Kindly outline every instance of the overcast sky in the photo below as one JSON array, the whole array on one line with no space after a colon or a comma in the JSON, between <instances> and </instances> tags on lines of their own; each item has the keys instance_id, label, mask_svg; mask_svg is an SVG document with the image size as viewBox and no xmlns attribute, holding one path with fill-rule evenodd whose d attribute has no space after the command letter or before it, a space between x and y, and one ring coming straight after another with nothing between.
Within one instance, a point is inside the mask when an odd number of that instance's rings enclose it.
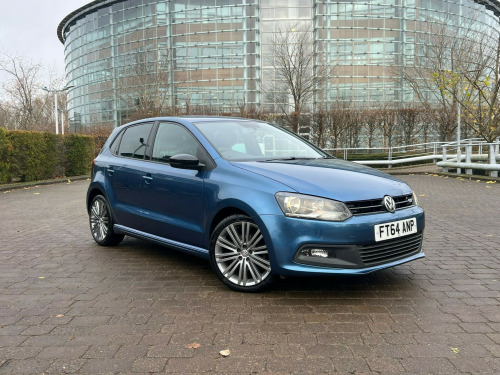
<instances>
[{"instance_id":1,"label":"overcast sky","mask_svg":"<svg viewBox=\"0 0 500 375\"><path fill-rule=\"evenodd\" d=\"M60 77L64 75L64 59L63 46L57 36L57 27L64 17L73 11L86 4L92 0L0 0L0 52L7 53L12 56L24 56L36 63L40 63L49 71L56 71Z\"/></svg>"}]
</instances>

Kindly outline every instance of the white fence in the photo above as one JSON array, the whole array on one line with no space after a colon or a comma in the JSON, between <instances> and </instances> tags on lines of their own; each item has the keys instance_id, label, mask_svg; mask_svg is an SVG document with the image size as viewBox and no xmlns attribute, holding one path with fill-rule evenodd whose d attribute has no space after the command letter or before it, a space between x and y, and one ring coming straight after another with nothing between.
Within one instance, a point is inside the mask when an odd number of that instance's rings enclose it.
<instances>
[{"instance_id":1,"label":"white fence","mask_svg":"<svg viewBox=\"0 0 500 375\"><path fill-rule=\"evenodd\" d=\"M391 168L395 165L416 162L424 162L431 160L446 172L450 169L456 169L459 174L464 168L467 174L472 174L473 169L488 171L491 177L498 177L498 171L500 171L500 157L499 153L500 143L500 139L493 143L488 143L480 139L464 139L460 143L454 142L432 142L403 146L368 148L339 148L325 149L325 151L336 154L342 153L345 160L349 160L349 155L369 155L375 153L381 153L389 155L387 159L379 160L354 160L354 162L365 165L384 166Z\"/></svg>"},{"instance_id":2,"label":"white fence","mask_svg":"<svg viewBox=\"0 0 500 375\"><path fill-rule=\"evenodd\" d=\"M490 177L497 177L500 170L500 156L499 154L500 142L500 139L493 143L489 143L479 140L469 140L459 143L449 143L442 146L442 154L441 161L437 163L437 167L442 167L445 173L450 169L457 169L457 173L461 173L464 168L466 174L471 175L473 169L488 171ZM449 152L454 152L454 155L449 155Z\"/></svg>"}]
</instances>

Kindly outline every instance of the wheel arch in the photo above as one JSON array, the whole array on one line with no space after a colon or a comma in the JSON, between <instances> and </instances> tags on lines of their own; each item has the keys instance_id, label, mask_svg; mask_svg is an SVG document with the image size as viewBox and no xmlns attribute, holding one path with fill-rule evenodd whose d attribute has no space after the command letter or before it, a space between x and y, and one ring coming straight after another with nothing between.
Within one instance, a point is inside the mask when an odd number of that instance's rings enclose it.
<instances>
[{"instance_id":1,"label":"wheel arch","mask_svg":"<svg viewBox=\"0 0 500 375\"><path fill-rule=\"evenodd\" d=\"M269 251L272 264L275 264L274 248L271 235L269 232L267 227L257 212L250 206L239 200L229 200L221 207L219 207L212 216L206 226L205 239L206 248L210 250L210 240L213 232L219 223L227 217L238 214L244 215L250 218L254 222L256 223L264 236Z\"/></svg>"},{"instance_id":2,"label":"wheel arch","mask_svg":"<svg viewBox=\"0 0 500 375\"><path fill-rule=\"evenodd\" d=\"M233 206L229 206L221 209L214 215L211 221L209 228L209 238L217 225L223 220L228 217L232 215L241 214L250 217L252 216L240 208L238 208Z\"/></svg>"},{"instance_id":3,"label":"wheel arch","mask_svg":"<svg viewBox=\"0 0 500 375\"><path fill-rule=\"evenodd\" d=\"M86 204L87 212L89 212L91 203L95 196L100 195L104 196L107 200L108 199L106 195L103 190L99 187L97 186L95 186L90 188L87 194L87 199Z\"/></svg>"}]
</instances>

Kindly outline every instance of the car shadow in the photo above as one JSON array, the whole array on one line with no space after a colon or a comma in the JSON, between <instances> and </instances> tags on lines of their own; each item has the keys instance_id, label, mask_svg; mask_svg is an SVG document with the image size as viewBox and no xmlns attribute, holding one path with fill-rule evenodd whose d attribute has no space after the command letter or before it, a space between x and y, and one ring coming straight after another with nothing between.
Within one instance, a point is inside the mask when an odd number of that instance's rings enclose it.
<instances>
[{"instance_id":1,"label":"car shadow","mask_svg":"<svg viewBox=\"0 0 500 375\"><path fill-rule=\"evenodd\" d=\"M359 298L363 295L368 298L380 297L382 295L415 291L415 285L413 285L411 268L406 265L400 265L395 268L387 269L364 275L344 275L309 277L284 277L276 276L271 288L259 295L275 296L278 294L290 296L294 293L303 297L322 295L337 296L344 298ZM211 269L209 261L193 255L165 246L127 236L121 244L115 247L108 248L107 254L115 260L126 262L139 261L140 266L134 266L137 272L147 274L149 279L159 280L166 275L173 273L185 280L188 276L199 281L201 287L209 285L216 288L217 292L235 293L221 283Z\"/></svg>"}]
</instances>

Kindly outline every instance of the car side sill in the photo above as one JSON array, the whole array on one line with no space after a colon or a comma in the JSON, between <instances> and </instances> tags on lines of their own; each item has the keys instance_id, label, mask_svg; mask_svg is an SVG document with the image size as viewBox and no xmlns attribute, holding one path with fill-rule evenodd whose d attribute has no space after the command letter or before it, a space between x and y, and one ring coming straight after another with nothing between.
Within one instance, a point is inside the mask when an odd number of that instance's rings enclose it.
<instances>
[{"instance_id":1,"label":"car side sill","mask_svg":"<svg viewBox=\"0 0 500 375\"><path fill-rule=\"evenodd\" d=\"M161 237L144 232L121 225L117 224L114 224L113 229L117 233L128 235L133 237L147 240L155 242L168 247L172 247L178 250L198 256L208 260L209 258L209 253L207 249L205 249L190 245L171 240Z\"/></svg>"}]
</instances>

